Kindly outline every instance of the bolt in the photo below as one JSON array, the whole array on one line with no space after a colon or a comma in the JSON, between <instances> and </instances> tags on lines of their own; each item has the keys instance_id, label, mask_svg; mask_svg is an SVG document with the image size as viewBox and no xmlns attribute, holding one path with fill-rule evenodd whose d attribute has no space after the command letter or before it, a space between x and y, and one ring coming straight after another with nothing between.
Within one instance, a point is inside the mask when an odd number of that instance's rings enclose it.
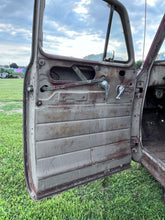
<instances>
[{"instance_id":1,"label":"bolt","mask_svg":"<svg viewBox=\"0 0 165 220\"><path fill-rule=\"evenodd\" d=\"M137 149L135 148L133 148L132 151L132 153L137 153Z\"/></svg>"},{"instance_id":2,"label":"bolt","mask_svg":"<svg viewBox=\"0 0 165 220\"><path fill-rule=\"evenodd\" d=\"M40 101L37 101L36 105L38 106L38 107L42 105L42 101L38 100Z\"/></svg>"},{"instance_id":3,"label":"bolt","mask_svg":"<svg viewBox=\"0 0 165 220\"><path fill-rule=\"evenodd\" d=\"M30 86L27 87L27 92L33 92L33 86L32 85Z\"/></svg>"},{"instance_id":4,"label":"bolt","mask_svg":"<svg viewBox=\"0 0 165 220\"><path fill-rule=\"evenodd\" d=\"M40 61L39 59L39 63L42 67L45 63L45 62L42 58Z\"/></svg>"}]
</instances>

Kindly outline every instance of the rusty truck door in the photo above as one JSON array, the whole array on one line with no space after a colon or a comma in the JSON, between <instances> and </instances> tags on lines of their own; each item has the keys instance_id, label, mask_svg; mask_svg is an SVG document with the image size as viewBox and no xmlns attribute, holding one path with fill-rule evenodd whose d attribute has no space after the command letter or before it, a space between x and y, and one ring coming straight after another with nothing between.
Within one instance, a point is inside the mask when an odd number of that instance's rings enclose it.
<instances>
[{"instance_id":1,"label":"rusty truck door","mask_svg":"<svg viewBox=\"0 0 165 220\"><path fill-rule=\"evenodd\" d=\"M134 66L134 56L132 40L128 16L125 8L117 0L108 0L88 1L87 7L96 2L105 5L109 12L109 19L107 16L107 33L105 33L105 46L101 52L103 57L101 61L79 58L75 58L71 56L59 56L46 53L42 45L42 27L45 4L44 0L35 0L34 9L33 35L32 46L32 54L31 61L27 70L24 82L24 154L25 176L28 190L31 196L34 200L38 200L55 193L58 193L67 189L130 168L131 157L130 136L133 100L136 77ZM114 48L110 54L108 50L110 43ZM77 9L74 9L74 13L79 13L80 4ZM120 23L120 28L117 29L116 23ZM122 58L123 47L126 52ZM117 33L112 33L113 30L117 30ZM47 1L50 5L54 2ZM53 23L56 28L58 23ZM57 41L56 36L52 40ZM87 42L90 38L88 34ZM98 40L94 39L97 44ZM89 18L88 21L93 22Z\"/></svg>"}]
</instances>

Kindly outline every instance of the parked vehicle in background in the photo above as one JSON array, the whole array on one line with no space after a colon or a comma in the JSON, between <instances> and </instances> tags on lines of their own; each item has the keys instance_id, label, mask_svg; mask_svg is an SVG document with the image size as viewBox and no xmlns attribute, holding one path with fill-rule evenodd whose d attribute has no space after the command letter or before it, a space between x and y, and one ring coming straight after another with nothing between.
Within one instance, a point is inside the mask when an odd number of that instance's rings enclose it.
<instances>
[{"instance_id":1,"label":"parked vehicle in background","mask_svg":"<svg viewBox=\"0 0 165 220\"><path fill-rule=\"evenodd\" d=\"M0 78L7 78L8 74L9 73L0 73Z\"/></svg>"}]
</instances>

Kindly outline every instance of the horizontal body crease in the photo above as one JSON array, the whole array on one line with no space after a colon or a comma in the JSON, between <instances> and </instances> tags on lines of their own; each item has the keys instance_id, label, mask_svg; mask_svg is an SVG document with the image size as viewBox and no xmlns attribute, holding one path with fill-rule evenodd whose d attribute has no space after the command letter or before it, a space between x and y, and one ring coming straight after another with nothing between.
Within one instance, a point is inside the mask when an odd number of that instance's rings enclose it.
<instances>
[{"instance_id":1,"label":"horizontal body crease","mask_svg":"<svg viewBox=\"0 0 165 220\"><path fill-rule=\"evenodd\" d=\"M97 118L91 119L93 118L89 119L79 119L68 121L64 121L58 122L60 121L54 122L49 122L41 123L37 123L37 126L51 125L55 124L54 125L62 124L61 125L65 123L74 123L78 122L76 123L80 122L91 121L101 120L100 121L102 120L113 119L119 120L127 117L128 118L130 119L132 117L129 115L124 115L120 116L106 117L99 118Z\"/></svg>"},{"instance_id":2,"label":"horizontal body crease","mask_svg":"<svg viewBox=\"0 0 165 220\"><path fill-rule=\"evenodd\" d=\"M66 155L70 154L73 154L75 152L81 152L85 151L89 149L90 151L92 148L92 151L94 147L95 149L108 146L112 145L116 146L114 145L119 145L119 142L115 142L113 143L108 143L104 145L93 146L93 147L87 149L83 149L77 150L73 152L68 152L64 154L50 156L41 158L38 158L37 161L41 161L46 159L50 159L56 157L62 156L68 154ZM127 144L125 143L129 143L129 140L121 140L120 143Z\"/></svg>"},{"instance_id":3,"label":"horizontal body crease","mask_svg":"<svg viewBox=\"0 0 165 220\"><path fill-rule=\"evenodd\" d=\"M111 132L119 132L123 131L130 130L130 126L129 126L125 128L124 128L105 131L96 132L88 134L75 135L71 136L63 137L55 138L44 140L37 140L36 143L42 143L46 142L45 143L49 141L54 141L59 140L63 141L61 140L77 137L75 138L81 137L88 138L89 136L101 134L105 134Z\"/></svg>"}]
</instances>

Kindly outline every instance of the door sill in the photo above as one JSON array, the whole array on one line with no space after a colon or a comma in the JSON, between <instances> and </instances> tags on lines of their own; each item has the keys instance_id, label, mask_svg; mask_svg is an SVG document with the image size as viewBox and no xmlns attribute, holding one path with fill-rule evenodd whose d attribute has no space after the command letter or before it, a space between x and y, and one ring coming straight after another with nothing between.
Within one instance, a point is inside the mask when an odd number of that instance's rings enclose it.
<instances>
[{"instance_id":1,"label":"door sill","mask_svg":"<svg viewBox=\"0 0 165 220\"><path fill-rule=\"evenodd\" d=\"M144 141L143 144L143 151L142 149L143 154L141 162L148 171L154 176L157 181L159 181L162 186L165 187L165 143L163 142L157 142L149 141L151 142Z\"/></svg>"}]
</instances>

